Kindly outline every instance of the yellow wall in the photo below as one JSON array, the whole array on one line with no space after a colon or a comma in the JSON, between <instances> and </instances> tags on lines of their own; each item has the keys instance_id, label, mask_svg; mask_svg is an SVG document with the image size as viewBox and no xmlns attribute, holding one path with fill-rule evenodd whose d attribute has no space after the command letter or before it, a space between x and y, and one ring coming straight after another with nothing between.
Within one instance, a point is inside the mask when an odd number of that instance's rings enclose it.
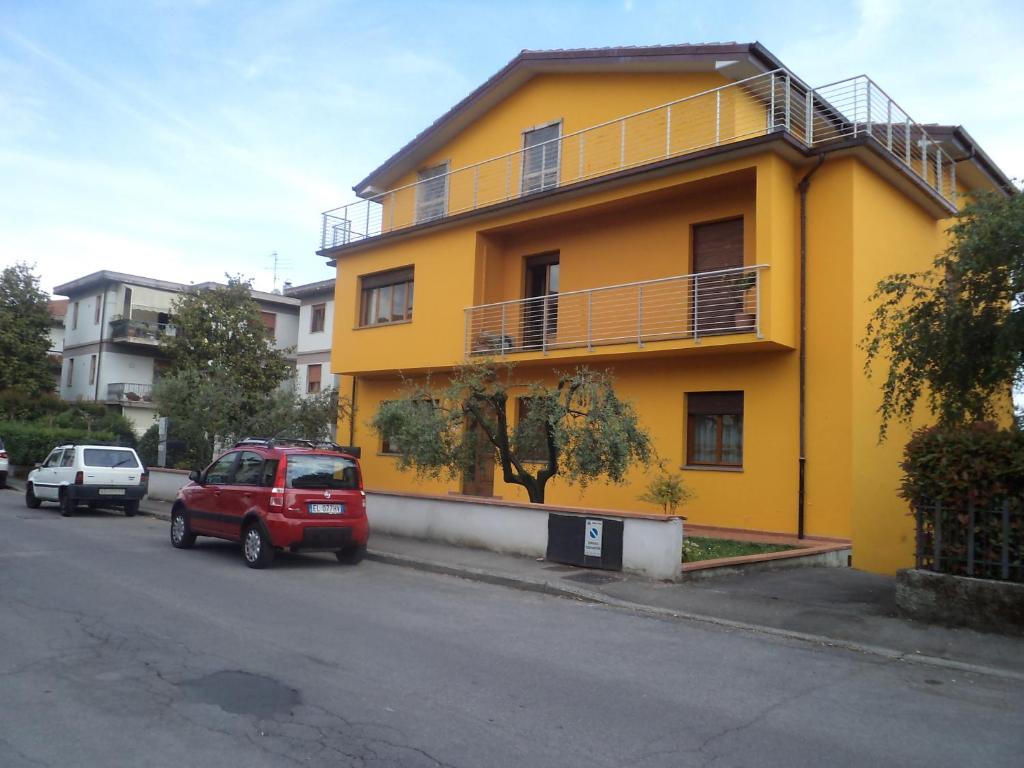
<instances>
[{"instance_id":1,"label":"yellow wall","mask_svg":"<svg viewBox=\"0 0 1024 768\"><path fill-rule=\"evenodd\" d=\"M333 363L335 373L357 373L355 443L362 446L367 487L435 493L459 492L460 479L421 480L395 471L396 458L377 454L381 441L367 426L381 401L397 396L400 375L446 370L464 359L465 307L523 297L525 257L557 249L560 254L562 292L691 272L689 231L693 223L741 215L745 218L745 263L769 265L761 288L763 341L742 335L658 346L620 345L589 354L585 349L521 355L523 377L548 377L579 362L613 368L619 393L634 402L669 467L681 467L685 459L685 392L741 389L745 394L743 471L681 470L698 497L683 511L692 522L793 533L797 525L799 281L799 180L812 166L765 152L554 198L339 252ZM877 445L879 382L865 379L860 342L870 310L867 299L879 279L894 271L924 269L946 242L945 225L850 154L828 157L812 179L808 204L806 533L853 538L855 566L887 573L911 563L912 525L898 496L899 459L908 431L895 425L886 444ZM540 76L503 101L423 165L449 160L454 168L520 148L522 129L562 118L564 133L723 83L717 75L578 75ZM415 267L414 319L411 323L358 329L359 276L410 265ZM571 487L558 477L548 486L551 503L644 510L637 498L647 478L635 471L624 486ZM725 104L723 115L735 131L756 130L764 116L741 100ZM503 483L496 469L495 494L507 499L526 500L524 490ZM339 424L339 439L348 442L348 424ZM703 130L699 120L690 124L691 138ZM643 130L658 134L654 121Z\"/></svg>"},{"instance_id":2,"label":"yellow wall","mask_svg":"<svg viewBox=\"0 0 1024 768\"><path fill-rule=\"evenodd\" d=\"M659 454L673 471L680 470L685 461L685 392L744 390L744 427L746 438L743 470L682 469L686 482L698 495L683 511L691 522L785 532L795 531L796 459L796 358L793 352L685 359L674 357L640 361L612 368L618 395L633 402L641 415L642 424L652 433ZM461 491L460 480L423 480L396 470L397 458L379 454L381 442L368 425L382 401L400 396L403 386L394 380L359 379L360 412L357 421L357 443L363 446L363 464L367 487L441 494ZM599 482L583 490L556 477L549 483L546 500L553 504L580 505L653 512L655 508L636 500L650 476L637 469L622 486ZM504 484L500 468L495 469L494 494L505 499L529 501L522 487ZM519 381L554 381L552 371L519 369ZM437 386L446 383L444 375L432 379Z\"/></svg>"}]
</instances>

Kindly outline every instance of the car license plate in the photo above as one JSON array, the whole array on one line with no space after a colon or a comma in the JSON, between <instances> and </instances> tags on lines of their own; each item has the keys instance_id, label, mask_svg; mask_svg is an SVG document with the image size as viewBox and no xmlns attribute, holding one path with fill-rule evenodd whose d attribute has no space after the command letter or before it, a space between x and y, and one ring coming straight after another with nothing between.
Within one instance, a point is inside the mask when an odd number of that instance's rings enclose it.
<instances>
[{"instance_id":1,"label":"car license plate","mask_svg":"<svg viewBox=\"0 0 1024 768\"><path fill-rule=\"evenodd\" d=\"M118 488L102 488L97 492L101 495L124 495L126 490Z\"/></svg>"},{"instance_id":2,"label":"car license plate","mask_svg":"<svg viewBox=\"0 0 1024 768\"><path fill-rule=\"evenodd\" d=\"M310 503L309 506L309 510L310 514L320 514L339 515L344 513L344 504Z\"/></svg>"}]
</instances>

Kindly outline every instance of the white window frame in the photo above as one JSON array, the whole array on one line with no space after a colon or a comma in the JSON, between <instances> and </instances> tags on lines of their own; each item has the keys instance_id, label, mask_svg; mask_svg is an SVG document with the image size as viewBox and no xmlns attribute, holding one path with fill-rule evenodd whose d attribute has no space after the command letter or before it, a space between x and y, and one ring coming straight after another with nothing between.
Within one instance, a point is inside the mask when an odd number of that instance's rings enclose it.
<instances>
[{"instance_id":1,"label":"white window frame","mask_svg":"<svg viewBox=\"0 0 1024 768\"><path fill-rule=\"evenodd\" d=\"M522 131L521 194L527 195L559 187L560 177L562 134L563 119L559 119L542 124L536 125ZM553 139L549 139L542 150L540 170L528 173L527 167L530 150L535 147L527 147L527 138L530 134L553 127L557 128L557 136ZM549 156L551 146L555 147L553 168L545 168L545 162ZM553 179L546 182L545 178L553 171Z\"/></svg>"},{"instance_id":2,"label":"white window frame","mask_svg":"<svg viewBox=\"0 0 1024 768\"><path fill-rule=\"evenodd\" d=\"M445 160L444 162L419 170L417 174L415 218L415 223L421 223L443 218L448 214L449 175L449 161ZM425 193L431 188L429 183L442 177L441 193L428 198ZM442 169L441 173L432 173Z\"/></svg>"}]
</instances>

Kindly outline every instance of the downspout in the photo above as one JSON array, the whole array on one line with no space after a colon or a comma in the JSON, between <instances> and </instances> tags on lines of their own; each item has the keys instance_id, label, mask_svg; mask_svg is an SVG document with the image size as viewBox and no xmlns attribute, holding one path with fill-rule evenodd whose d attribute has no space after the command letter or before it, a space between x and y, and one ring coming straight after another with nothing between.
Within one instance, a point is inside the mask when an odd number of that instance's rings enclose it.
<instances>
[{"instance_id":1,"label":"downspout","mask_svg":"<svg viewBox=\"0 0 1024 768\"><path fill-rule=\"evenodd\" d=\"M356 406L356 385L357 377L353 374L352 381L350 403L350 420L349 440L348 442L349 446L354 446L354 430Z\"/></svg>"},{"instance_id":2,"label":"downspout","mask_svg":"<svg viewBox=\"0 0 1024 768\"><path fill-rule=\"evenodd\" d=\"M800 303L799 362L799 447L797 533L799 539L805 538L805 481L806 459L806 347L807 325L806 299L807 245L807 195L811 179L824 162L825 154L818 154L818 163L803 176L798 185L800 200L800 281L799 285Z\"/></svg>"},{"instance_id":3,"label":"downspout","mask_svg":"<svg viewBox=\"0 0 1024 768\"><path fill-rule=\"evenodd\" d=\"M106 324L107 286L105 286L102 295L101 319L100 334L97 357L97 364L95 373L94 390L94 401L98 403L98 397L104 340L104 335Z\"/></svg>"}]
</instances>

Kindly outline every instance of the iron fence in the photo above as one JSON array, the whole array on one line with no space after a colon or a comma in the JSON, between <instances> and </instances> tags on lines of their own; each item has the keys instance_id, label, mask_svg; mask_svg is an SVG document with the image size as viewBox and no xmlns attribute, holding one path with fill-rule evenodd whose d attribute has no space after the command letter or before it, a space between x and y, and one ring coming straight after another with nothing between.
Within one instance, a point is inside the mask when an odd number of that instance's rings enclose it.
<instances>
[{"instance_id":1,"label":"iron fence","mask_svg":"<svg viewBox=\"0 0 1024 768\"><path fill-rule=\"evenodd\" d=\"M942 573L1018 582L1024 582L1024 499L1008 499L994 505L954 505L941 503L917 505L914 510L916 525L916 568Z\"/></svg>"},{"instance_id":2,"label":"iron fence","mask_svg":"<svg viewBox=\"0 0 1024 768\"><path fill-rule=\"evenodd\" d=\"M809 148L848 138L865 137L873 141L949 203L956 203L956 166L920 124L916 123L871 79L862 75L811 90L782 68L692 95L562 135L553 139L374 194L322 213L321 248L326 249L354 242L629 169L782 131Z\"/></svg>"},{"instance_id":3,"label":"iron fence","mask_svg":"<svg viewBox=\"0 0 1024 768\"><path fill-rule=\"evenodd\" d=\"M643 348L645 343L675 339L691 339L737 333L752 333L761 336L760 313L764 265L754 265L560 293L475 306L466 309L465 354L498 357L524 352L536 352L614 344L635 344Z\"/></svg>"}]
</instances>

